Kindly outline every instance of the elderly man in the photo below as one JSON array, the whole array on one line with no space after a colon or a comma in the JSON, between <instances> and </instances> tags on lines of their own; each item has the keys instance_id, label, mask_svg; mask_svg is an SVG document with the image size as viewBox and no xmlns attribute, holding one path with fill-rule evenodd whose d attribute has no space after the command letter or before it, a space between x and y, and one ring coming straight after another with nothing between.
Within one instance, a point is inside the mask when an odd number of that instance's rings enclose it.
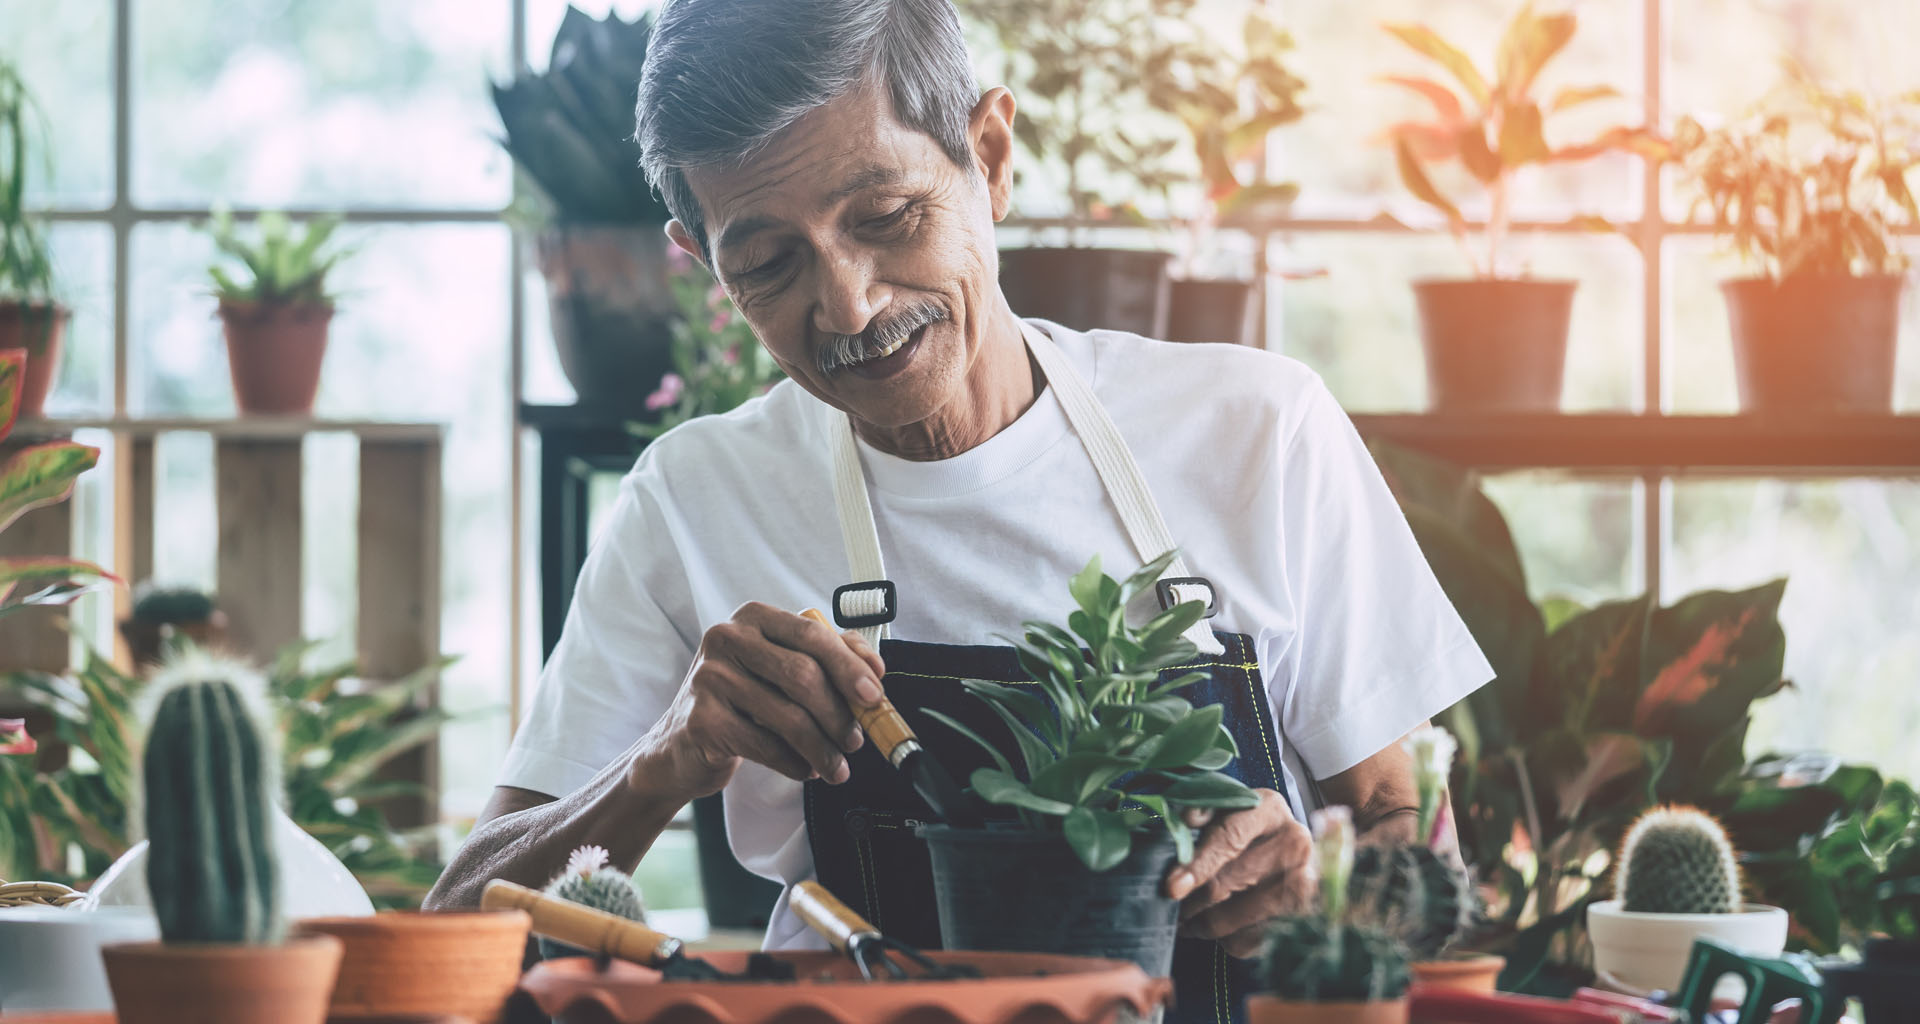
<instances>
[{"instance_id":1,"label":"elderly man","mask_svg":"<svg viewBox=\"0 0 1920 1024\"><path fill-rule=\"evenodd\" d=\"M1415 797L1401 737L1490 678L1490 669L1431 575L1388 491L1346 418L1314 373L1281 356L1232 346L1186 346L1020 319L998 288L994 224L1009 212L1016 100L1004 87L980 92L949 0L673 0L660 13L638 98L640 157L674 214L670 238L711 270L791 380L733 413L692 421L652 444L637 462L583 572L563 634L486 813L428 902L471 905L488 878L543 882L579 844L598 844L629 870L688 800L724 790L729 837L742 864L789 885L814 876L910 936L937 935L922 849L891 846L863 882L846 811L913 817L924 809L879 805L895 792L850 712L885 693L912 718L934 677L972 675L967 653L1028 619L1062 620L1067 578L1095 553L1121 568L1153 558L1152 538L1176 539L1185 561L1169 575L1205 577L1218 613L1200 633L1243 758L1230 770L1261 792L1260 805L1207 822L1192 861L1165 881L1184 909L1176 983L1224 998L1183 998L1177 1017L1200 1021L1236 1005L1265 924L1311 888L1304 810L1323 802L1351 805L1363 833L1410 834ZM813 943L782 900L766 940L772 949ZM794 614L853 584L835 603L844 634Z\"/></svg>"}]
</instances>

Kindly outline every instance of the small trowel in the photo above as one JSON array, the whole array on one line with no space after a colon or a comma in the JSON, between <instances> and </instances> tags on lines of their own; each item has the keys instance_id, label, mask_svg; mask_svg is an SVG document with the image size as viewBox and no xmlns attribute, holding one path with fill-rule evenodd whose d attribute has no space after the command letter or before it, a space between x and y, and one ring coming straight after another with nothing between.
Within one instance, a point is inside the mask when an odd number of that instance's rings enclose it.
<instances>
[{"instance_id":1,"label":"small trowel","mask_svg":"<svg viewBox=\"0 0 1920 1024\"><path fill-rule=\"evenodd\" d=\"M739 977L716 968L702 959L686 956L681 940L647 928L644 924L500 879L489 881L482 893L482 908L488 910L520 909L531 915L533 933L602 957L614 957L657 969L667 980L719 980Z\"/></svg>"},{"instance_id":2,"label":"small trowel","mask_svg":"<svg viewBox=\"0 0 1920 1024\"><path fill-rule=\"evenodd\" d=\"M954 827L969 828L982 826L982 817L976 806L945 769L919 742L915 733L892 703L883 695L876 704L853 708L856 719L868 738L894 767L907 776L914 788L938 818ZM827 618L816 609L808 608L801 615L833 628Z\"/></svg>"}]
</instances>

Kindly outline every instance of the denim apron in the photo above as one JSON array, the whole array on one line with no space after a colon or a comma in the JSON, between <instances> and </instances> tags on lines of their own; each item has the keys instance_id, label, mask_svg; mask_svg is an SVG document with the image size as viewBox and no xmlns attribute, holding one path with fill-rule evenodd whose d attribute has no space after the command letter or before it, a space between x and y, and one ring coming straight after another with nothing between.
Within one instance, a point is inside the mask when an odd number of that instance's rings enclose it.
<instances>
[{"instance_id":1,"label":"denim apron","mask_svg":"<svg viewBox=\"0 0 1920 1024\"><path fill-rule=\"evenodd\" d=\"M924 712L937 709L1010 749L1013 741L1003 722L962 686L967 678L1030 686L1011 647L932 644L891 638L886 631L900 600L938 600L937 595L898 594L881 569L878 538L848 420L836 413L836 494L854 581L834 594L834 617L845 628L858 629L879 651L888 669L881 685L927 749L961 782L989 762L984 752ZM851 778L837 787L815 780L803 785L804 812L817 880L886 934L921 948L941 947L929 853L913 826L934 819L909 782L869 743L849 757ZM1271 789L1288 797L1276 728L1250 636L1211 631L1203 618L1186 636L1201 650L1193 663L1168 670L1168 675L1199 670L1205 677L1177 692L1196 706L1218 704L1240 753L1223 771L1254 788ZM1087 449L1143 563L1174 546L1119 433L1076 372L1044 334L1023 323L1027 344ZM1252 963L1232 956L1211 940L1181 938L1174 955L1175 1003L1166 1018L1172 1024L1241 1024L1252 979ZM1190 598L1214 602L1210 585L1176 560L1159 586L1163 605Z\"/></svg>"}]
</instances>

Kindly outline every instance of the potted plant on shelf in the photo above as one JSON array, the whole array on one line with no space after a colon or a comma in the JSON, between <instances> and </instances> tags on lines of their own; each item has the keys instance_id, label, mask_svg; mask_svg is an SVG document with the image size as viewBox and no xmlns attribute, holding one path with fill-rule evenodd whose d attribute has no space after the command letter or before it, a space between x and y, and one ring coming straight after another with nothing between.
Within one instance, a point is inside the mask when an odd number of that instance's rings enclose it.
<instances>
[{"instance_id":1,"label":"potted plant on shelf","mask_svg":"<svg viewBox=\"0 0 1920 1024\"><path fill-rule=\"evenodd\" d=\"M1222 341L1250 343L1258 282L1235 279L1208 279L1196 274L1208 254L1218 251L1212 236L1221 227L1252 233L1257 246L1284 219L1298 191L1298 185L1264 180L1264 149L1271 132L1299 120L1304 112L1300 99L1307 85L1284 65L1283 56L1294 44L1265 7L1252 6L1245 13L1236 52L1197 45L1183 67L1170 61L1158 68L1159 78L1148 84L1153 102L1176 113L1191 135L1200 170L1206 214L1194 219L1188 247L1186 273L1172 281L1166 339L1177 341ZM1241 181L1249 160L1257 167L1255 180ZM1256 270L1265 262L1255 257Z\"/></svg>"},{"instance_id":2,"label":"potted plant on shelf","mask_svg":"<svg viewBox=\"0 0 1920 1024\"><path fill-rule=\"evenodd\" d=\"M943 943L948 949L989 949L1090 955L1135 961L1152 977L1167 977L1171 967L1179 904L1164 893L1164 882L1175 863L1191 859L1194 838L1181 813L1186 808L1234 809L1255 806L1259 797L1240 781L1218 772L1238 754L1218 706L1194 707L1174 692L1201 677L1194 672L1161 679L1162 673L1193 659L1197 649L1181 635L1205 613L1202 602L1181 602L1137 629L1123 621L1128 600L1152 588L1174 556L1169 552L1121 582L1103 575L1097 556L1070 583L1078 608L1069 618L1070 629L1031 621L1013 646L1046 700L1018 688L975 680L965 686L1006 725L1016 755L949 715L926 712L981 746L995 764L973 772L970 787L986 802L1015 816L977 829L932 824L919 829L931 853Z\"/></svg>"},{"instance_id":3,"label":"potted plant on shelf","mask_svg":"<svg viewBox=\"0 0 1920 1024\"><path fill-rule=\"evenodd\" d=\"M314 406L335 303L325 278L352 250L327 245L339 223L338 217L316 218L299 234L286 216L271 211L258 215L254 241L242 237L229 210L216 208L207 228L219 251L245 268L244 278L217 264L209 268L224 332L237 407L242 415L308 415Z\"/></svg>"},{"instance_id":4,"label":"potted plant on shelf","mask_svg":"<svg viewBox=\"0 0 1920 1024\"><path fill-rule=\"evenodd\" d=\"M63 440L9 449L4 443L19 416L29 355L22 349L0 349L0 531L29 511L67 499L78 476L97 463L99 449ZM64 605L97 586L119 582L112 574L92 563L54 555L0 558L0 617L30 606Z\"/></svg>"},{"instance_id":5,"label":"potted plant on shelf","mask_svg":"<svg viewBox=\"0 0 1920 1024\"><path fill-rule=\"evenodd\" d=\"M1495 75L1484 75L1464 52L1425 26L1401 22L1384 26L1391 35L1447 70L1458 88L1430 78L1390 75L1385 80L1419 94L1432 108L1432 120L1394 124L1389 130L1399 173L1410 193L1442 214L1475 273L1470 279L1425 279L1414 282L1428 372L1430 406L1436 411L1558 411L1575 281L1535 279L1516 266L1508 249L1511 199L1516 175L1529 168L1585 160L1608 152L1625 151L1656 158L1664 153L1659 141L1646 129L1615 127L1586 142L1555 147L1546 140L1547 117L1618 93L1608 86L1563 87L1549 99L1536 94L1540 74L1573 37L1577 21L1572 11L1539 12L1528 2L1511 19L1499 47ZM1457 161L1485 196L1486 219L1479 250L1473 246L1467 217L1430 177L1427 164Z\"/></svg>"},{"instance_id":6,"label":"potted plant on shelf","mask_svg":"<svg viewBox=\"0 0 1920 1024\"><path fill-rule=\"evenodd\" d=\"M1615 871L1616 899L1592 904L1587 911L1597 970L1604 979L1616 979L1639 989L1672 991L1680 985L1689 953L1696 938L1712 938L1750 956L1777 957L1785 948L1789 918L1782 908L1742 903L1741 875L1735 854L1720 823L1695 807L1657 807L1644 813L1627 832Z\"/></svg>"},{"instance_id":7,"label":"potted plant on shelf","mask_svg":"<svg viewBox=\"0 0 1920 1024\"><path fill-rule=\"evenodd\" d=\"M1354 919L1347 897L1355 877L1356 840L1349 809L1335 806L1315 811L1312 816L1320 900L1318 912L1281 918L1273 923L1259 969L1265 992L1248 997L1248 1024L1404 1024L1409 1020L1408 992L1411 980L1405 951L1386 931Z\"/></svg>"},{"instance_id":8,"label":"potted plant on shelf","mask_svg":"<svg viewBox=\"0 0 1920 1024\"><path fill-rule=\"evenodd\" d=\"M667 208L641 170L632 141L637 90L656 16L649 11L630 23L611 13L599 21L570 5L553 40L548 68L491 88L505 133L501 140L528 186L516 206L534 229L538 264L546 281L553 334L559 360L582 405L620 413L633 413L671 366L668 351L675 306L668 280Z\"/></svg>"},{"instance_id":9,"label":"potted plant on shelf","mask_svg":"<svg viewBox=\"0 0 1920 1024\"><path fill-rule=\"evenodd\" d=\"M1843 827L1835 845L1850 881L1857 880L1872 909L1859 963L1823 963L1821 968L1830 992L1861 999L1867 1024L1883 1024L1920 1019L1920 803L1911 786L1888 786L1892 799L1883 800L1870 820L1850 822L1851 834ZM1865 841L1839 845L1851 838Z\"/></svg>"},{"instance_id":10,"label":"potted plant on shelf","mask_svg":"<svg viewBox=\"0 0 1920 1024\"><path fill-rule=\"evenodd\" d=\"M225 642L226 616L216 605L212 596L194 587L165 585L149 580L135 585L130 615L118 624L119 633L127 644L135 667L157 665L171 645L187 641L200 648L217 649Z\"/></svg>"},{"instance_id":11,"label":"potted plant on shelf","mask_svg":"<svg viewBox=\"0 0 1920 1024\"><path fill-rule=\"evenodd\" d=\"M1900 305L1908 263L1896 231L1920 220L1911 174L1920 163L1920 90L1883 103L1859 93L1828 88L1790 61L1787 82L1742 122L1709 129L1693 118L1682 118L1674 130L1673 158L1697 195L1695 208L1709 210L1713 229L1759 275L1724 281L1741 407L1752 412L1891 412Z\"/></svg>"},{"instance_id":12,"label":"potted plant on shelf","mask_svg":"<svg viewBox=\"0 0 1920 1024\"><path fill-rule=\"evenodd\" d=\"M1134 203L1151 195L1162 195L1188 176L1175 162L1180 128L1176 119L1155 107L1146 85L1149 78L1167 74L1169 64L1186 61L1197 37L1193 14L1198 0L1107 0L1093 5L1076 0L956 0L961 15L991 36L999 60L993 74L1010 86L1019 105L1013 133L1030 162L1020 178L1036 170L1058 178L1065 193L1069 243L1077 243L1082 228L1093 224L1146 227L1149 223ZM1106 327L1160 338L1166 331L1169 300L1168 253L1151 249L1100 248L1071 244L1066 247L1029 246L1000 252L1000 284L1014 312L1043 318L1080 330Z\"/></svg>"},{"instance_id":13,"label":"potted plant on shelf","mask_svg":"<svg viewBox=\"0 0 1920 1024\"><path fill-rule=\"evenodd\" d=\"M62 342L72 312L56 300L53 290L53 270L48 244L41 227L25 210L25 184L34 153L28 144L38 110L15 65L0 56L0 137L11 141L0 149L5 158L0 160L0 350L23 350L26 354L17 410L24 418L40 418L58 366Z\"/></svg>"},{"instance_id":14,"label":"potted plant on shelf","mask_svg":"<svg viewBox=\"0 0 1920 1024\"><path fill-rule=\"evenodd\" d=\"M121 1024L251 1024L322 1024L341 957L340 940L320 934L288 938L280 902L280 860L276 852L277 744L254 705L260 683L244 667L191 652L172 664L153 681L154 710L142 757L144 819L150 850L146 871L162 942L108 946L102 951Z\"/></svg>"}]
</instances>

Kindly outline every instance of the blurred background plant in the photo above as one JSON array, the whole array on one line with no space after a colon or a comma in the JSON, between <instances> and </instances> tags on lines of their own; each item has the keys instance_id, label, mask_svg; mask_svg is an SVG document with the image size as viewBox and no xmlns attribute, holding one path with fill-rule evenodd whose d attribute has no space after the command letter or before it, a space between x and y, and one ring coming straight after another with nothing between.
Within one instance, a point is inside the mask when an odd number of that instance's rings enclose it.
<instances>
[{"instance_id":1,"label":"blurred background plant","mask_svg":"<svg viewBox=\"0 0 1920 1024\"><path fill-rule=\"evenodd\" d=\"M259 214L251 239L238 228L230 210L220 206L214 210L206 229L221 253L243 264L249 276L244 284L223 266L216 264L208 268L216 296L223 303L285 304L299 306L331 306L334 297L325 286L328 273L354 251L349 247L325 248L341 222L338 216L317 217L307 222L302 234L285 214L270 211Z\"/></svg>"},{"instance_id":2,"label":"blurred background plant","mask_svg":"<svg viewBox=\"0 0 1920 1024\"><path fill-rule=\"evenodd\" d=\"M40 225L27 212L25 186L35 155L29 141L47 137L44 118L14 63L0 55L0 301L36 305L53 302L53 267L48 243Z\"/></svg>"},{"instance_id":3,"label":"blurred background plant","mask_svg":"<svg viewBox=\"0 0 1920 1024\"><path fill-rule=\"evenodd\" d=\"M629 423L628 430L637 438L649 440L696 416L726 412L767 391L785 376L720 286L708 274L675 249L670 283L681 315L674 321L671 351L673 371L663 376L657 389L648 396L644 405L658 418Z\"/></svg>"},{"instance_id":4,"label":"blurred background plant","mask_svg":"<svg viewBox=\"0 0 1920 1024\"><path fill-rule=\"evenodd\" d=\"M1825 85L1795 60L1786 60L1784 82L1741 120L1712 127L1692 116L1680 118L1673 132L1672 154L1686 185L1697 193L1692 213L1708 212L1711 225L1741 259L1769 277L1898 273L1909 263L1898 236L1899 227L1920 222L1920 207L1909 177L1920 164L1920 89L1887 99Z\"/></svg>"},{"instance_id":5,"label":"blurred background plant","mask_svg":"<svg viewBox=\"0 0 1920 1024\"><path fill-rule=\"evenodd\" d=\"M66 440L24 446L10 452L0 449L0 532L31 510L64 501L71 493L79 476L98 462L99 449ZM0 557L0 617L32 606L63 605L100 586L118 582L117 578L93 563L65 557L47 556ZM9 436L18 416L27 355L23 349L0 350L0 443Z\"/></svg>"},{"instance_id":6,"label":"blurred background plant","mask_svg":"<svg viewBox=\"0 0 1920 1024\"><path fill-rule=\"evenodd\" d=\"M1528 167L1583 161L1616 149L1657 158L1665 154L1663 146L1651 130L1631 127L1613 127L1585 142L1553 147L1545 137L1545 118L1591 102L1615 98L1621 93L1607 85L1563 87L1547 100L1533 93L1541 72L1572 40L1578 23L1573 11L1539 12L1528 2L1511 19L1499 44L1492 76L1484 74L1463 50L1423 24L1393 22L1384 29L1419 54L1440 65L1456 82L1451 86L1427 77L1388 75L1382 80L1415 92L1432 105L1433 119L1395 123L1387 129L1403 184L1417 198L1442 213L1479 279L1519 275L1506 251L1514 177ZM1473 249L1462 207L1435 185L1426 165L1458 161L1487 196L1483 251Z\"/></svg>"},{"instance_id":7,"label":"blurred background plant","mask_svg":"<svg viewBox=\"0 0 1920 1024\"><path fill-rule=\"evenodd\" d=\"M343 862L381 907L415 907L439 874L435 830L398 831L390 826L380 803L421 793L419 784L380 778L379 770L391 760L431 739L454 716L442 710L419 708L416 699L452 661L448 658L393 683L362 684L351 661L308 670L303 663L316 644L300 643L280 652L267 674L269 697L282 737L288 815ZM0 756L0 877L55 881L82 887L126 851L133 780L133 709L143 683L91 650L70 674L12 673L0 681L52 719L50 737L65 751L64 763L36 760L31 751Z\"/></svg>"}]
</instances>

